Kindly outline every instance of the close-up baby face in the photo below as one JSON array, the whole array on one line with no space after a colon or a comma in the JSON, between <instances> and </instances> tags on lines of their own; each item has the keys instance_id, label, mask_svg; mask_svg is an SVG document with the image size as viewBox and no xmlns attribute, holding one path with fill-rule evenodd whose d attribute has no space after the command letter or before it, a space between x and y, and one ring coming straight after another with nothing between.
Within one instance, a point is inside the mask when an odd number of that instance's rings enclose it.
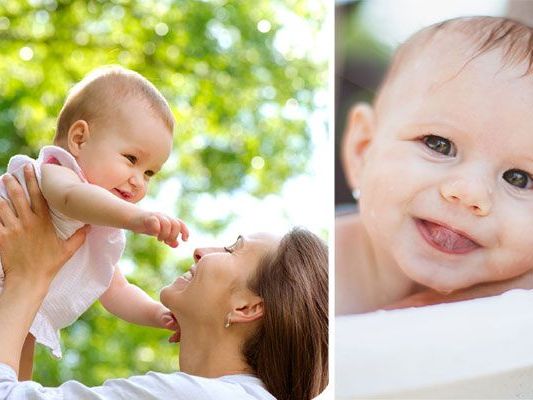
<instances>
[{"instance_id":1,"label":"close-up baby face","mask_svg":"<svg viewBox=\"0 0 533 400\"><path fill-rule=\"evenodd\" d=\"M150 179L157 174L170 155L172 147L172 134L161 119L142 102L130 99L123 102L122 106L116 111L114 119L100 124L96 124L90 127L90 136L78 159L80 165L89 182L105 188L118 197L133 203L140 201L146 194Z\"/></svg>"},{"instance_id":2,"label":"close-up baby face","mask_svg":"<svg viewBox=\"0 0 533 400\"><path fill-rule=\"evenodd\" d=\"M530 114L533 104L533 79L524 75L527 65L506 65L502 63L500 50L494 50L469 61L463 57L449 57L450 63L443 64L438 54L450 54L452 43L433 43L424 54L402 71L384 91L385 99L375 115L375 132L364 156L360 173L361 215L376 248L392 259L407 276L424 285L445 292L487 281L504 279L518 275L533 267L533 134L533 119Z\"/></svg>"}]
</instances>

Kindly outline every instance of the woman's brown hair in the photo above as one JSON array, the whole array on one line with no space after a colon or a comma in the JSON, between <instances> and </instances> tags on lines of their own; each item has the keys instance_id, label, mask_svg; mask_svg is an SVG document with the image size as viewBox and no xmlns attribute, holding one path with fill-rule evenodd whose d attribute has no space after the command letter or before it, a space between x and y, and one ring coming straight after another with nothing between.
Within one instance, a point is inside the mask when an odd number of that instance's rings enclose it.
<instances>
[{"instance_id":1,"label":"woman's brown hair","mask_svg":"<svg viewBox=\"0 0 533 400\"><path fill-rule=\"evenodd\" d=\"M279 400L306 400L314 398L324 389L328 382L328 254L326 244L315 235L304 229L296 228L283 237L276 252L265 257L260 264L255 275L250 282L250 289L260 296L264 303L264 313L260 327L244 344L243 353L247 362L264 383L268 391Z\"/></svg>"}]
</instances>

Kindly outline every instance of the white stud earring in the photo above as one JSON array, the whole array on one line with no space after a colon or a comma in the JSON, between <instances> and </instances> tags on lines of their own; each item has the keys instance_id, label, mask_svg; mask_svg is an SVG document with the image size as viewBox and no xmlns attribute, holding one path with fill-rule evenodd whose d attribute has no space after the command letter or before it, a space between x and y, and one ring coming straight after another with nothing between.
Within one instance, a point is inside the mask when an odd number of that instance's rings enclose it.
<instances>
[{"instance_id":1,"label":"white stud earring","mask_svg":"<svg viewBox=\"0 0 533 400\"><path fill-rule=\"evenodd\" d=\"M228 328L230 327L232 322L231 321L231 312L227 314L225 319L224 328Z\"/></svg>"},{"instance_id":2,"label":"white stud earring","mask_svg":"<svg viewBox=\"0 0 533 400\"><path fill-rule=\"evenodd\" d=\"M360 189L356 188L354 188L351 193L354 200L359 201L361 193Z\"/></svg>"}]
</instances>

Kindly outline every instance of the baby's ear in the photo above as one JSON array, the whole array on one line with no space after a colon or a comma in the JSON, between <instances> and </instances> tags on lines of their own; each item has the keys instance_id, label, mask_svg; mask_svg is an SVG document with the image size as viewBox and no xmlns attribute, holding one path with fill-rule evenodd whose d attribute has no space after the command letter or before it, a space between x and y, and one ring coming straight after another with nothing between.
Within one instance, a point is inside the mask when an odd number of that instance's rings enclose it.
<instances>
[{"instance_id":1,"label":"baby's ear","mask_svg":"<svg viewBox=\"0 0 533 400\"><path fill-rule=\"evenodd\" d=\"M89 126L85 120L76 120L70 127L68 133L67 140L68 150L74 157L78 157L80 153L82 147L87 141L89 137Z\"/></svg>"},{"instance_id":2,"label":"baby's ear","mask_svg":"<svg viewBox=\"0 0 533 400\"><path fill-rule=\"evenodd\" d=\"M374 137L375 124L374 123L374 110L368 103L357 103L351 110L348 116L347 123L341 146L341 154L344 172L349 186L352 190L358 187L358 178L364 165L365 154L369 145Z\"/></svg>"}]
</instances>

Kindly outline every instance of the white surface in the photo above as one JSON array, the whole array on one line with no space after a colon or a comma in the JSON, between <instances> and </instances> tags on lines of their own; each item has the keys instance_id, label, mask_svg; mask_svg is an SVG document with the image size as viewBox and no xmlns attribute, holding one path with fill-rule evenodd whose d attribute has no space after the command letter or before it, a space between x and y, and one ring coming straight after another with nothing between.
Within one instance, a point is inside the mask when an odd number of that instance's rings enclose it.
<instances>
[{"instance_id":1,"label":"white surface","mask_svg":"<svg viewBox=\"0 0 533 400\"><path fill-rule=\"evenodd\" d=\"M533 291L513 290L499 296L441 305L340 317L336 318L336 399L378 398L533 398Z\"/></svg>"}]
</instances>

